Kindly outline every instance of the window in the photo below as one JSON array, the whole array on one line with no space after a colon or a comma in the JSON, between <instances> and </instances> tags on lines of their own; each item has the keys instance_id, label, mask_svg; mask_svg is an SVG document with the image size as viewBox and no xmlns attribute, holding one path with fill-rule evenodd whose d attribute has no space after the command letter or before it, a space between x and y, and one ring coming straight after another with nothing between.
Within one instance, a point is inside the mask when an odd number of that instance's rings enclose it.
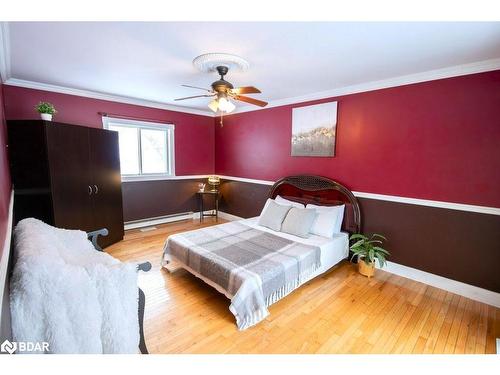
<instances>
[{"instance_id":1,"label":"window","mask_svg":"<svg viewBox=\"0 0 500 375\"><path fill-rule=\"evenodd\" d=\"M107 117L103 117L103 124L105 129L117 131L119 136L119 150L122 176L131 178L173 176L175 175L174 166L174 125L122 119Z\"/></svg>"}]
</instances>

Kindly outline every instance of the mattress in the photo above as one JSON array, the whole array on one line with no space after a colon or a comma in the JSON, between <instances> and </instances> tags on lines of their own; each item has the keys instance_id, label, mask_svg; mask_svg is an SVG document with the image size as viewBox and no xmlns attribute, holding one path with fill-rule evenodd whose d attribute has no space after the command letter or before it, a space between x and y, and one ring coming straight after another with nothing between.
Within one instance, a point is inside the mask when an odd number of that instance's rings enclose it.
<instances>
[{"instance_id":1,"label":"mattress","mask_svg":"<svg viewBox=\"0 0 500 375\"><path fill-rule=\"evenodd\" d=\"M312 234L307 238L303 238L289 234L275 231L259 225L258 224L259 217L255 217L248 219L240 220L239 222L250 227L282 237L287 239L305 244L319 247L320 251L321 267L312 273L308 279L304 281L301 285L314 278L326 272L341 261L348 257L348 234L343 232L334 235L332 239ZM175 261L163 265L168 271L173 272L182 267L189 272L202 280L230 299L233 297L215 283L201 275L186 265Z\"/></svg>"},{"instance_id":2,"label":"mattress","mask_svg":"<svg viewBox=\"0 0 500 375\"><path fill-rule=\"evenodd\" d=\"M349 236L348 233L342 232L334 235L333 238L328 238L312 234L307 238L303 238L289 234L275 231L265 227L258 225L259 216L258 217L242 220L240 222L251 227L297 242L309 245L318 246L321 251L321 267L313 273L311 279L323 273L324 273L344 259L348 257L349 248L348 243Z\"/></svg>"}]
</instances>

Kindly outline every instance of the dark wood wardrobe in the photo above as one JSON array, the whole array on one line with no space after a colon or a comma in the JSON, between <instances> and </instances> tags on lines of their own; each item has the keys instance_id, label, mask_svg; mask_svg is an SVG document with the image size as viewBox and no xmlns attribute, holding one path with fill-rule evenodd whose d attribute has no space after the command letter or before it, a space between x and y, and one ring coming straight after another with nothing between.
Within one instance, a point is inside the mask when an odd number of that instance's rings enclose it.
<instances>
[{"instance_id":1,"label":"dark wood wardrobe","mask_svg":"<svg viewBox=\"0 0 500 375\"><path fill-rule=\"evenodd\" d=\"M117 132L61 123L38 120L8 120L8 143L10 164L15 196L14 205L15 222L27 217L35 217L49 224L62 228L89 231L105 228L109 229L109 236L100 238L100 246L107 246L123 239L124 230L118 138Z\"/></svg>"}]
</instances>

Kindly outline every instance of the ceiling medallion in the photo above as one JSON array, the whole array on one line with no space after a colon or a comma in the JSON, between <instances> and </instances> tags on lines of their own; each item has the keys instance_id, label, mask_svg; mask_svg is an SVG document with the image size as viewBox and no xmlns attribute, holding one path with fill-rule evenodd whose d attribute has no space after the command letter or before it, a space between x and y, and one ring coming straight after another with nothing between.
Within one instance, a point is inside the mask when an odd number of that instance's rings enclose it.
<instances>
[{"instance_id":1,"label":"ceiling medallion","mask_svg":"<svg viewBox=\"0 0 500 375\"><path fill-rule=\"evenodd\" d=\"M196 57L193 61L193 64L199 71L207 73L210 72L216 72L218 66L224 66L231 70L237 70L244 71L249 68L249 62L242 58L236 55L223 53L207 53Z\"/></svg>"}]
</instances>

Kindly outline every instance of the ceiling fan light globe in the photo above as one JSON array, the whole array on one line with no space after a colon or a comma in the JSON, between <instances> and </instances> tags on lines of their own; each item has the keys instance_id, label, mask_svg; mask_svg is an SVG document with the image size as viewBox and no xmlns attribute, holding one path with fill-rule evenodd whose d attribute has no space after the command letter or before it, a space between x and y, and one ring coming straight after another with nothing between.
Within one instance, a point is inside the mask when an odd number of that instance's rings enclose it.
<instances>
[{"instance_id":1,"label":"ceiling fan light globe","mask_svg":"<svg viewBox=\"0 0 500 375\"><path fill-rule=\"evenodd\" d=\"M211 101L208 105L208 106L212 111L216 113L219 107L219 104L217 100L215 99Z\"/></svg>"},{"instance_id":2,"label":"ceiling fan light globe","mask_svg":"<svg viewBox=\"0 0 500 375\"><path fill-rule=\"evenodd\" d=\"M227 112L228 107L230 103L225 97L220 97L218 100L218 106L219 110L226 112Z\"/></svg>"},{"instance_id":3,"label":"ceiling fan light globe","mask_svg":"<svg viewBox=\"0 0 500 375\"><path fill-rule=\"evenodd\" d=\"M228 100L227 102L228 104L226 106L226 111L227 113L231 113L236 107L232 102Z\"/></svg>"}]
</instances>

